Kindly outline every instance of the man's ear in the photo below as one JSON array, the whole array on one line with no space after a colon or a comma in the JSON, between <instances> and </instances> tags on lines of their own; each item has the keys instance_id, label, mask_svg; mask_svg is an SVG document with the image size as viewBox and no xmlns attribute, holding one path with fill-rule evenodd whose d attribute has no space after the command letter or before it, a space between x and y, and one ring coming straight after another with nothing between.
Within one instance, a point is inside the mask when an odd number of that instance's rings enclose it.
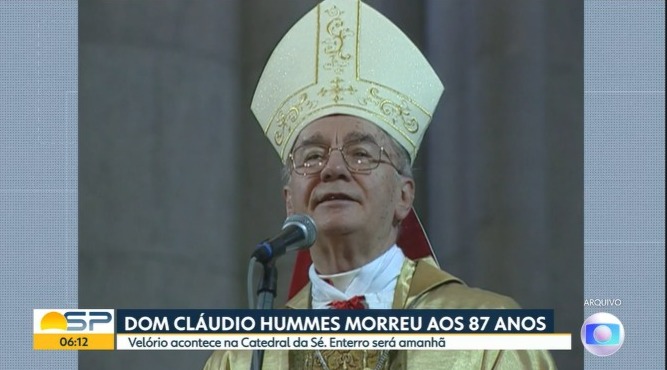
<instances>
[{"instance_id":1,"label":"man's ear","mask_svg":"<svg viewBox=\"0 0 667 370\"><path fill-rule=\"evenodd\" d=\"M293 215L294 211L292 200L292 195L291 191L287 185L286 184L283 188L283 196L285 201L286 213L286 214L289 218L289 216Z\"/></svg>"},{"instance_id":2,"label":"man's ear","mask_svg":"<svg viewBox=\"0 0 667 370\"><path fill-rule=\"evenodd\" d=\"M412 208L414 202L415 192L415 184L413 179L405 176L401 176L399 193L397 194L398 200L395 212L395 220L397 224L407 217L409 213Z\"/></svg>"}]
</instances>

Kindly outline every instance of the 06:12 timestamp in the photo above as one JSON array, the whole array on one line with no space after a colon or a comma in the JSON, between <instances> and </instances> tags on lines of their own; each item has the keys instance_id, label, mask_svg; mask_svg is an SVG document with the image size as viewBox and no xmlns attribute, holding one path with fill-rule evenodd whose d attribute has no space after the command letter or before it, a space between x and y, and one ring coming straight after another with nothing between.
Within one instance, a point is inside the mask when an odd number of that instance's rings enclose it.
<instances>
[{"instance_id":1,"label":"06:12 timestamp","mask_svg":"<svg viewBox=\"0 0 667 370\"><path fill-rule=\"evenodd\" d=\"M59 341L60 346L65 347L87 347L88 345L88 338L86 337L81 337L71 338L61 337Z\"/></svg>"}]
</instances>

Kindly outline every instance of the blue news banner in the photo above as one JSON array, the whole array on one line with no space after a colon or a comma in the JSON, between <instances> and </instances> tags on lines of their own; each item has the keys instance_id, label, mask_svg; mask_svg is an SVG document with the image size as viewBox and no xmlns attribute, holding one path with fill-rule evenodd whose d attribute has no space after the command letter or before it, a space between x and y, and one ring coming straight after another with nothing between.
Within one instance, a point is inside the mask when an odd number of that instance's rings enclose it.
<instances>
[{"instance_id":1,"label":"blue news banner","mask_svg":"<svg viewBox=\"0 0 667 370\"><path fill-rule=\"evenodd\" d=\"M571 349L571 334L554 334L554 310L491 309L481 310L237 310L132 310L120 309L115 311L117 350L232 349L296 349L448 349L452 350L471 349Z\"/></svg>"}]
</instances>

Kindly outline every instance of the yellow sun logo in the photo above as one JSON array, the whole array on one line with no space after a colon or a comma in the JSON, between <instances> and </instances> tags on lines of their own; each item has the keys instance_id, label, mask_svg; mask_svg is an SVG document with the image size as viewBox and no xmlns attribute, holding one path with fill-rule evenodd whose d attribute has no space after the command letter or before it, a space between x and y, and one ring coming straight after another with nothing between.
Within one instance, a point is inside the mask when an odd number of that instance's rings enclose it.
<instances>
[{"instance_id":1,"label":"yellow sun logo","mask_svg":"<svg viewBox=\"0 0 667 370\"><path fill-rule=\"evenodd\" d=\"M40 323L41 330L56 329L67 330L68 323L66 318L60 313L52 311L44 315Z\"/></svg>"}]
</instances>

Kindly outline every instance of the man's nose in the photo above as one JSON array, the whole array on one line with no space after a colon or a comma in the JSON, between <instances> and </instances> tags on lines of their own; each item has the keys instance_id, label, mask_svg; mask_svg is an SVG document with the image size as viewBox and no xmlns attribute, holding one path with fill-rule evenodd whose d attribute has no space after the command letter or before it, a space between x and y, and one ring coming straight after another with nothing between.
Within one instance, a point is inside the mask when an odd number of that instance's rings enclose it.
<instances>
[{"instance_id":1,"label":"man's nose","mask_svg":"<svg viewBox=\"0 0 667 370\"><path fill-rule=\"evenodd\" d=\"M332 149L328 159L327 163L324 167L321 172L321 177L323 181L332 181L338 179L347 179L350 177L350 173L347 167L346 163L344 159L341 151L336 149Z\"/></svg>"}]
</instances>

